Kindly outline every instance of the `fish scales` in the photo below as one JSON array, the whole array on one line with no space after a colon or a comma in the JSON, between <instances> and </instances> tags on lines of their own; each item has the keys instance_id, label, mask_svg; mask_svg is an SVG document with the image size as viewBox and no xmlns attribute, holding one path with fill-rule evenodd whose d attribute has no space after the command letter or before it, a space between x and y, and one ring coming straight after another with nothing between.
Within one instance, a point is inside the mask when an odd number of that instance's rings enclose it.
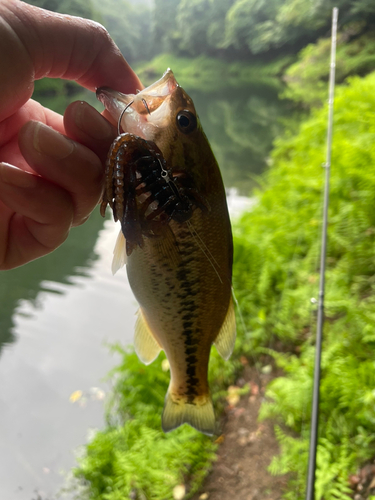
<instances>
[{"instance_id":1,"label":"fish scales","mask_svg":"<svg viewBox=\"0 0 375 500\"><path fill-rule=\"evenodd\" d=\"M167 223L159 223L154 237L144 237L141 245L136 245L127 257L127 271L130 285L140 306L135 335L135 348L140 358L147 364L155 359L162 348L170 364L171 378L162 418L163 430L168 431L186 422L204 433L211 434L215 432L215 420L208 383L208 366L211 347L214 342L221 356L227 359L232 351L235 337L235 324L231 294L231 281L233 252L231 231L224 188L218 167L191 100L174 79L173 74L169 69L162 79L135 96L117 95L114 102L113 91L98 89L98 96L116 121L120 117L123 108L133 101L121 118L121 128L155 143L162 153L177 187L179 176L190 180L181 191L191 198L194 209L188 221L180 222L171 215ZM147 114L140 103L141 98L147 102ZM124 251L123 242L116 250Z\"/></svg>"}]
</instances>

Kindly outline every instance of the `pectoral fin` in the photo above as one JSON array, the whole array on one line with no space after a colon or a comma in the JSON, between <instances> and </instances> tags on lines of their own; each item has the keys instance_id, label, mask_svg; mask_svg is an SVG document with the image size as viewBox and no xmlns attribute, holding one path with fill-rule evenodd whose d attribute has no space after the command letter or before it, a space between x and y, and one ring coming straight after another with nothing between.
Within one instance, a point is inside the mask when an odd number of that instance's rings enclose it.
<instances>
[{"instance_id":1,"label":"pectoral fin","mask_svg":"<svg viewBox=\"0 0 375 500\"><path fill-rule=\"evenodd\" d=\"M125 265L127 260L126 247L126 241L121 229L118 235L113 253L114 254L112 264L112 273L113 275L121 268Z\"/></svg>"},{"instance_id":2,"label":"pectoral fin","mask_svg":"<svg viewBox=\"0 0 375 500\"><path fill-rule=\"evenodd\" d=\"M175 234L169 225L163 228L163 232L160 237L154 239L153 244L156 252L161 256L169 261L172 266L176 267L181 263L181 258Z\"/></svg>"},{"instance_id":3,"label":"pectoral fin","mask_svg":"<svg viewBox=\"0 0 375 500\"><path fill-rule=\"evenodd\" d=\"M219 333L214 342L217 350L221 357L225 360L229 359L233 351L234 346L236 337L236 327L235 314L233 300L231 297L230 301L229 306L226 317Z\"/></svg>"},{"instance_id":4,"label":"pectoral fin","mask_svg":"<svg viewBox=\"0 0 375 500\"><path fill-rule=\"evenodd\" d=\"M135 329L134 344L135 350L139 358L143 363L147 365L154 361L158 355L161 349L160 345L156 340L149 327L142 313L141 308L138 311L138 317L136 322Z\"/></svg>"}]
</instances>

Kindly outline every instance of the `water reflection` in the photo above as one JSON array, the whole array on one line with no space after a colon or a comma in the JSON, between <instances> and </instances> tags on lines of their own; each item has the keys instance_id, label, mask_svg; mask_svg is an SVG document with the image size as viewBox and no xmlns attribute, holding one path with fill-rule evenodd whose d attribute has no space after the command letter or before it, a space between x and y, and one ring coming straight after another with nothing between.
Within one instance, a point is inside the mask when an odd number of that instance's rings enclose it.
<instances>
[{"instance_id":1,"label":"water reflection","mask_svg":"<svg viewBox=\"0 0 375 500\"><path fill-rule=\"evenodd\" d=\"M0 364L0 479L2 498L9 500L29 500L39 496L50 500L63 481L60 470L69 470L74 463L73 450L84 442L88 429L103 426L104 408L95 395L100 394L93 386L107 393L108 387L101 381L116 362L111 356L105 344L117 341L127 344L131 342L134 328L136 305L124 272L112 277L110 270L112 251L118 228L110 221L104 222L96 212L87 224L72 232L67 242L56 252L27 266L5 273L6 279L1 281L2 296L6 298L8 290L12 292L7 303L8 309L1 308L2 323L11 325L3 347ZM90 395L84 406L71 402L68 398L78 389ZM11 338L18 340L13 344L8 344Z\"/></svg>"},{"instance_id":2,"label":"water reflection","mask_svg":"<svg viewBox=\"0 0 375 500\"><path fill-rule=\"evenodd\" d=\"M253 178L262 172L267 166L267 161L275 137L282 132L284 127L283 118L291 114L291 104L287 101L278 100L277 89L273 87L251 87L233 89L209 94L187 89L193 99L204 129L210 141L213 150L221 169L225 185L229 187L236 187L242 195L249 195L256 182Z\"/></svg>"},{"instance_id":3,"label":"water reflection","mask_svg":"<svg viewBox=\"0 0 375 500\"><path fill-rule=\"evenodd\" d=\"M14 341L14 312L19 306L20 301L27 300L37 309L41 306L40 292L47 291L51 293L64 293L63 288L55 284L59 283L67 285L74 284L74 276L88 276L88 270L98 257L94 247L98 232L103 225L103 220L99 217L94 215L82 227L73 229L64 245L44 258L36 260L25 266L9 271L0 273L0 299L2 306L0 310L0 354L4 345Z\"/></svg>"}]
</instances>

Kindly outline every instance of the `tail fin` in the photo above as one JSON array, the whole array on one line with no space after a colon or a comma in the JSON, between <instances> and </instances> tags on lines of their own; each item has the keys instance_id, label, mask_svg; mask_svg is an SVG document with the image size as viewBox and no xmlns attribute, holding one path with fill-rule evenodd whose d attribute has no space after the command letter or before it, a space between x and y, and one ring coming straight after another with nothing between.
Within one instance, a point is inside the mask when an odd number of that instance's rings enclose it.
<instances>
[{"instance_id":1,"label":"tail fin","mask_svg":"<svg viewBox=\"0 0 375 500\"><path fill-rule=\"evenodd\" d=\"M211 399L208 394L206 400L192 403L188 403L185 401L174 401L168 391L166 395L162 418L162 428L164 432L168 432L178 427L184 423L187 423L202 433L209 435L213 435L215 432L215 415Z\"/></svg>"}]
</instances>

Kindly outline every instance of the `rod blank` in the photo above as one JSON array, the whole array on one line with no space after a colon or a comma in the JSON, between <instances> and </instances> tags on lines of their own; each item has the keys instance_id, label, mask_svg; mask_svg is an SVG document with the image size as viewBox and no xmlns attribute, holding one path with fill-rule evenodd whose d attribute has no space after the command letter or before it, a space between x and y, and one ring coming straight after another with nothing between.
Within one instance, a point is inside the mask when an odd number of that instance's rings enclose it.
<instances>
[{"instance_id":1,"label":"rod blank","mask_svg":"<svg viewBox=\"0 0 375 500\"><path fill-rule=\"evenodd\" d=\"M333 120L333 112L335 81L336 53L337 21L338 19L338 8L334 7L332 14L332 25L329 88L328 111L327 143L326 160L324 166L326 170L324 196L321 255L320 264L320 284L318 304L318 311L315 355L314 378L311 423L309 457L306 493L306 500L315 500L315 490L316 462L318 438L319 412L319 405L321 366L322 336L323 332L324 316L325 280L326 255L327 251L327 230L328 222L329 190L331 159Z\"/></svg>"}]
</instances>

